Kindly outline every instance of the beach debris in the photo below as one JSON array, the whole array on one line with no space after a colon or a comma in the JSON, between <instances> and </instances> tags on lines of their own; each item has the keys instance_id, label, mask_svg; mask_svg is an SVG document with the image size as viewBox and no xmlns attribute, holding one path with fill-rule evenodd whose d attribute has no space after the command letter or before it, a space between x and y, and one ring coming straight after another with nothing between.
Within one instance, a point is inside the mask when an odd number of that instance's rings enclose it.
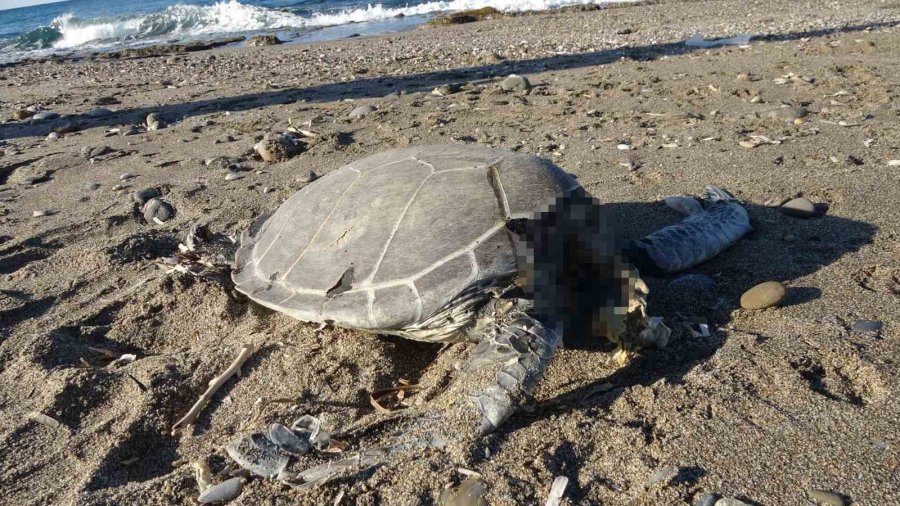
<instances>
[{"instance_id":1,"label":"beach debris","mask_svg":"<svg viewBox=\"0 0 900 506\"><path fill-rule=\"evenodd\" d=\"M706 40L701 34L696 33L685 41L685 45L690 47L709 48L717 46L734 45L748 45L752 37L749 35L742 35L726 38L714 39Z\"/></svg>"},{"instance_id":2,"label":"beach debris","mask_svg":"<svg viewBox=\"0 0 900 506\"><path fill-rule=\"evenodd\" d=\"M348 116L351 119L358 119L375 112L379 109L375 106L371 105L361 105L351 110Z\"/></svg>"},{"instance_id":3,"label":"beach debris","mask_svg":"<svg viewBox=\"0 0 900 506\"><path fill-rule=\"evenodd\" d=\"M782 283L775 281L769 281L757 285L746 291L740 298L740 304L742 308L750 310L755 310L768 308L776 305L782 301L787 293L787 289Z\"/></svg>"},{"instance_id":4,"label":"beach debris","mask_svg":"<svg viewBox=\"0 0 900 506\"><path fill-rule=\"evenodd\" d=\"M739 141L739 145L746 148L754 148L760 145L766 144L777 145L782 143L782 140L778 139L771 139L767 136L756 134L751 134L746 140Z\"/></svg>"},{"instance_id":5,"label":"beach debris","mask_svg":"<svg viewBox=\"0 0 900 506\"><path fill-rule=\"evenodd\" d=\"M241 494L243 481L241 477L235 477L217 484L211 485L200 494L197 501L204 504L209 503L216 503L229 501L237 497Z\"/></svg>"},{"instance_id":6,"label":"beach debris","mask_svg":"<svg viewBox=\"0 0 900 506\"><path fill-rule=\"evenodd\" d=\"M193 461L190 466L194 469L194 476L198 486L199 492L203 492L212 485L212 473L207 463L202 461Z\"/></svg>"},{"instance_id":7,"label":"beach debris","mask_svg":"<svg viewBox=\"0 0 900 506\"><path fill-rule=\"evenodd\" d=\"M807 492L810 499L823 506L845 506L846 502L842 495L829 491L818 489L809 489Z\"/></svg>"},{"instance_id":8,"label":"beach debris","mask_svg":"<svg viewBox=\"0 0 900 506\"><path fill-rule=\"evenodd\" d=\"M711 493L705 493L700 495L696 502L695 501L694 506L714 506L717 501L719 497L717 494Z\"/></svg>"},{"instance_id":9,"label":"beach debris","mask_svg":"<svg viewBox=\"0 0 900 506\"><path fill-rule=\"evenodd\" d=\"M293 157L303 152L306 146L293 135L281 134L266 134L261 141L254 146L255 149L264 162L279 162Z\"/></svg>"},{"instance_id":10,"label":"beach debris","mask_svg":"<svg viewBox=\"0 0 900 506\"><path fill-rule=\"evenodd\" d=\"M432 91L432 95L441 96L441 97L457 93L462 89L461 85L454 83L436 86Z\"/></svg>"},{"instance_id":11,"label":"beach debris","mask_svg":"<svg viewBox=\"0 0 900 506\"><path fill-rule=\"evenodd\" d=\"M219 389L234 375L239 373L241 367L253 352L253 347L246 343L241 349L234 360L222 374L214 378L210 381L207 389L190 409L187 414L173 425L171 432L173 436L180 430L193 424L199 414Z\"/></svg>"},{"instance_id":12,"label":"beach debris","mask_svg":"<svg viewBox=\"0 0 900 506\"><path fill-rule=\"evenodd\" d=\"M43 217L53 215L58 213L57 209L49 208L44 209L36 210L32 212L32 217Z\"/></svg>"},{"instance_id":13,"label":"beach debris","mask_svg":"<svg viewBox=\"0 0 900 506\"><path fill-rule=\"evenodd\" d=\"M858 333L872 333L876 335L880 333L883 327L883 322L876 320L856 320L851 326L851 331Z\"/></svg>"},{"instance_id":14,"label":"beach debris","mask_svg":"<svg viewBox=\"0 0 900 506\"><path fill-rule=\"evenodd\" d=\"M797 218L808 218L816 216L817 212L814 204L808 199L804 197L798 197L785 202L777 208L785 215Z\"/></svg>"},{"instance_id":15,"label":"beach debris","mask_svg":"<svg viewBox=\"0 0 900 506\"><path fill-rule=\"evenodd\" d=\"M569 480L566 476L557 476L554 480L549 494L545 506L559 506L565 493L566 488Z\"/></svg>"},{"instance_id":16,"label":"beach debris","mask_svg":"<svg viewBox=\"0 0 900 506\"><path fill-rule=\"evenodd\" d=\"M265 436L258 433L238 439L226 446L226 452L238 465L256 475L267 478L275 477L281 474L287 466L289 460L288 456L280 451L278 447Z\"/></svg>"},{"instance_id":17,"label":"beach debris","mask_svg":"<svg viewBox=\"0 0 900 506\"><path fill-rule=\"evenodd\" d=\"M439 497L438 503L442 506L488 506L488 503L484 497L487 492L487 483L481 478L470 477L464 480L457 486L443 490Z\"/></svg>"},{"instance_id":18,"label":"beach debris","mask_svg":"<svg viewBox=\"0 0 900 506\"><path fill-rule=\"evenodd\" d=\"M247 40L246 46L255 47L278 45L284 43L275 35L262 34L260 35L256 35Z\"/></svg>"},{"instance_id":19,"label":"beach debris","mask_svg":"<svg viewBox=\"0 0 900 506\"><path fill-rule=\"evenodd\" d=\"M313 433L305 430L298 431L306 438L299 437L297 433L281 424L273 423L267 428L266 437L281 450L292 455L302 455L308 452L311 447L310 439ZM318 434L318 424L315 430L317 436Z\"/></svg>"},{"instance_id":20,"label":"beach debris","mask_svg":"<svg viewBox=\"0 0 900 506\"><path fill-rule=\"evenodd\" d=\"M514 74L511 74L499 83L499 87L506 92L526 92L531 89L531 83L526 77Z\"/></svg>"},{"instance_id":21,"label":"beach debris","mask_svg":"<svg viewBox=\"0 0 900 506\"><path fill-rule=\"evenodd\" d=\"M141 210L143 216L147 223L163 224L165 222L173 218L175 214L175 208L169 203L159 198L151 198L144 204Z\"/></svg>"},{"instance_id":22,"label":"beach debris","mask_svg":"<svg viewBox=\"0 0 900 506\"><path fill-rule=\"evenodd\" d=\"M90 182L87 182L82 185L82 189L86 191L93 191L98 189L101 187L101 183L89 181Z\"/></svg>"},{"instance_id":23,"label":"beach debris","mask_svg":"<svg viewBox=\"0 0 900 506\"><path fill-rule=\"evenodd\" d=\"M159 189L151 187L136 191L132 193L132 200L136 203L143 205L148 201L152 199L161 195L161 193Z\"/></svg>"},{"instance_id":24,"label":"beach debris","mask_svg":"<svg viewBox=\"0 0 900 506\"><path fill-rule=\"evenodd\" d=\"M401 379L397 382L401 384L399 386L375 391L370 394L370 404L378 411L386 414L407 407L404 402L405 398L408 393L415 393L421 389L417 384L413 384L406 380ZM393 396L393 400L389 405L384 402L391 399Z\"/></svg>"},{"instance_id":25,"label":"beach debris","mask_svg":"<svg viewBox=\"0 0 900 506\"><path fill-rule=\"evenodd\" d=\"M45 414L36 411L32 411L27 414L27 418L35 422L50 428L55 429L64 429L68 432L68 427L67 427L57 420Z\"/></svg>"}]
</instances>

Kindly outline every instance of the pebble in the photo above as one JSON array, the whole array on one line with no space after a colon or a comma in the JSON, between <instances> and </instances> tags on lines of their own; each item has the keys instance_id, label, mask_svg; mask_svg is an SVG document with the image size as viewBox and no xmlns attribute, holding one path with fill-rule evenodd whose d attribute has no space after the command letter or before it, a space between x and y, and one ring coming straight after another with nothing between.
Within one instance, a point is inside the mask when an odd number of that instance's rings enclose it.
<instances>
[{"instance_id":1,"label":"pebble","mask_svg":"<svg viewBox=\"0 0 900 506\"><path fill-rule=\"evenodd\" d=\"M33 115L31 119L39 121L44 120L51 120L59 118L60 114L50 111L42 111L44 112L39 112Z\"/></svg>"},{"instance_id":2,"label":"pebble","mask_svg":"<svg viewBox=\"0 0 900 506\"><path fill-rule=\"evenodd\" d=\"M99 188L100 188L101 184L98 182L86 182L81 188L87 191L93 191Z\"/></svg>"},{"instance_id":3,"label":"pebble","mask_svg":"<svg viewBox=\"0 0 900 506\"><path fill-rule=\"evenodd\" d=\"M279 162L290 158L303 152L305 145L290 135L276 135L266 134L260 142L256 144L255 148L260 157L267 162Z\"/></svg>"},{"instance_id":4,"label":"pebble","mask_svg":"<svg viewBox=\"0 0 900 506\"><path fill-rule=\"evenodd\" d=\"M377 107L370 105L363 105L357 107L350 111L348 117L352 119L357 119L365 116L374 112L378 110Z\"/></svg>"},{"instance_id":5,"label":"pebble","mask_svg":"<svg viewBox=\"0 0 900 506\"><path fill-rule=\"evenodd\" d=\"M698 499L693 506L714 506L718 498L718 494L708 493L703 493Z\"/></svg>"},{"instance_id":6,"label":"pebble","mask_svg":"<svg viewBox=\"0 0 900 506\"><path fill-rule=\"evenodd\" d=\"M310 170L296 177L295 181L299 183L309 183L317 179L317 175L314 171Z\"/></svg>"},{"instance_id":7,"label":"pebble","mask_svg":"<svg viewBox=\"0 0 900 506\"><path fill-rule=\"evenodd\" d=\"M111 189L113 191L117 191L125 189L130 187L130 185L126 184L116 184L118 185L114 185Z\"/></svg>"},{"instance_id":8,"label":"pebble","mask_svg":"<svg viewBox=\"0 0 900 506\"><path fill-rule=\"evenodd\" d=\"M821 505L826 506L845 506L844 498L840 495L832 492L816 489L809 489L808 494L811 499Z\"/></svg>"},{"instance_id":9,"label":"pebble","mask_svg":"<svg viewBox=\"0 0 900 506\"><path fill-rule=\"evenodd\" d=\"M438 96L445 96L457 93L461 90L461 86L457 84L448 84L439 86L433 89L432 94Z\"/></svg>"},{"instance_id":10,"label":"pebble","mask_svg":"<svg viewBox=\"0 0 900 506\"><path fill-rule=\"evenodd\" d=\"M131 179L139 176L136 174L132 173L128 172L130 173L125 173L120 175L120 180L124 180Z\"/></svg>"},{"instance_id":11,"label":"pebble","mask_svg":"<svg viewBox=\"0 0 900 506\"><path fill-rule=\"evenodd\" d=\"M13 113L13 119L20 121L25 120L32 117L34 114L33 112L26 109L21 109L23 110L18 110Z\"/></svg>"},{"instance_id":12,"label":"pebble","mask_svg":"<svg viewBox=\"0 0 900 506\"><path fill-rule=\"evenodd\" d=\"M239 476L217 484L212 485L208 487L201 493L197 499L199 503L212 503L229 501L239 496L242 490L242 480Z\"/></svg>"},{"instance_id":13,"label":"pebble","mask_svg":"<svg viewBox=\"0 0 900 506\"><path fill-rule=\"evenodd\" d=\"M143 216L148 223L154 223L159 224L170 220L175 214L175 210L172 205L158 198L152 198L145 203L142 209Z\"/></svg>"},{"instance_id":14,"label":"pebble","mask_svg":"<svg viewBox=\"0 0 900 506\"><path fill-rule=\"evenodd\" d=\"M58 140L61 136L59 133L54 131L55 132L50 132L47 137L48 140Z\"/></svg>"},{"instance_id":15,"label":"pebble","mask_svg":"<svg viewBox=\"0 0 900 506\"><path fill-rule=\"evenodd\" d=\"M528 91L532 87L529 81L526 77L513 74L511 74L500 83L500 88L504 91L508 92L523 91Z\"/></svg>"},{"instance_id":16,"label":"pebble","mask_svg":"<svg viewBox=\"0 0 900 506\"><path fill-rule=\"evenodd\" d=\"M656 470L650 477L648 482L651 484L656 484L660 483L665 484L669 482L673 478L677 475L678 471L678 467L668 465Z\"/></svg>"},{"instance_id":17,"label":"pebble","mask_svg":"<svg viewBox=\"0 0 900 506\"><path fill-rule=\"evenodd\" d=\"M779 209L785 215L798 218L807 218L816 216L817 212L814 204L808 199L804 197L799 197L788 201L780 206Z\"/></svg>"},{"instance_id":18,"label":"pebble","mask_svg":"<svg viewBox=\"0 0 900 506\"><path fill-rule=\"evenodd\" d=\"M83 148L81 152L83 157L88 159L93 158L107 154L113 151L109 146L101 146L97 147L88 145Z\"/></svg>"},{"instance_id":19,"label":"pebble","mask_svg":"<svg viewBox=\"0 0 900 506\"><path fill-rule=\"evenodd\" d=\"M161 195L160 191L156 188L147 188L141 190L135 191L132 195L133 201L137 203L142 205L151 199L158 197Z\"/></svg>"},{"instance_id":20,"label":"pebble","mask_svg":"<svg viewBox=\"0 0 900 506\"><path fill-rule=\"evenodd\" d=\"M484 497L487 491L487 484L482 478L470 477L465 480L456 487L443 490L440 495L438 503L442 506L490 506Z\"/></svg>"},{"instance_id":21,"label":"pebble","mask_svg":"<svg viewBox=\"0 0 900 506\"><path fill-rule=\"evenodd\" d=\"M715 506L751 506L750 504L734 498L727 497L718 500L715 504Z\"/></svg>"},{"instance_id":22,"label":"pebble","mask_svg":"<svg viewBox=\"0 0 900 506\"><path fill-rule=\"evenodd\" d=\"M244 176L240 173L238 172L228 171L225 177L226 182L227 181L233 181L241 178Z\"/></svg>"},{"instance_id":23,"label":"pebble","mask_svg":"<svg viewBox=\"0 0 900 506\"><path fill-rule=\"evenodd\" d=\"M785 297L787 290L785 286L781 283L776 281L770 281L759 284L748 290L740 297L740 304L742 308L750 310L763 309L774 306L781 302Z\"/></svg>"},{"instance_id":24,"label":"pebble","mask_svg":"<svg viewBox=\"0 0 900 506\"><path fill-rule=\"evenodd\" d=\"M32 215L34 217L40 217L49 216L57 213L58 211L54 209L50 208L45 208L47 209L38 210L34 211Z\"/></svg>"},{"instance_id":25,"label":"pebble","mask_svg":"<svg viewBox=\"0 0 900 506\"><path fill-rule=\"evenodd\" d=\"M852 324L851 328L853 332L864 333L878 333L883 329L883 324L881 321L873 320L857 320Z\"/></svg>"}]
</instances>

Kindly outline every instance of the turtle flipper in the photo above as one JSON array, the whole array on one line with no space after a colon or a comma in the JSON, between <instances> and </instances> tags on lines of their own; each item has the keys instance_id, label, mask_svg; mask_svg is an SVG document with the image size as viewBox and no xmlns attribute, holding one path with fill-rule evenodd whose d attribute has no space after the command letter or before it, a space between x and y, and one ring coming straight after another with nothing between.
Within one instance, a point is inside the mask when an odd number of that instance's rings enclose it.
<instances>
[{"instance_id":1,"label":"turtle flipper","mask_svg":"<svg viewBox=\"0 0 900 506\"><path fill-rule=\"evenodd\" d=\"M678 224L661 229L633 242L628 249L631 258L637 264L640 271L646 273L673 273L687 269L713 257L736 242L752 228L746 211L737 200L725 191L715 187L709 186L703 199L704 208L689 215Z\"/></svg>"}]
</instances>

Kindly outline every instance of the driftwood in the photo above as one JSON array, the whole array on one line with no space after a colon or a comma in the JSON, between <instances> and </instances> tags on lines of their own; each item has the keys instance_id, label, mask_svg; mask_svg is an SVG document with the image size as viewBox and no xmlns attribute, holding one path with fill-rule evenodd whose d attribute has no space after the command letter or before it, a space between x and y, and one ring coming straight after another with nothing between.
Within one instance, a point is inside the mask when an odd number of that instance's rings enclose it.
<instances>
[{"instance_id":1,"label":"driftwood","mask_svg":"<svg viewBox=\"0 0 900 506\"><path fill-rule=\"evenodd\" d=\"M203 409L215 394L231 377L239 372L242 365L249 357L253 350L252 345L244 345L236 358L222 374L214 378L210 381L207 390L200 397L183 418L178 421L173 425L171 433L174 435L182 428L192 425Z\"/></svg>"}]
</instances>

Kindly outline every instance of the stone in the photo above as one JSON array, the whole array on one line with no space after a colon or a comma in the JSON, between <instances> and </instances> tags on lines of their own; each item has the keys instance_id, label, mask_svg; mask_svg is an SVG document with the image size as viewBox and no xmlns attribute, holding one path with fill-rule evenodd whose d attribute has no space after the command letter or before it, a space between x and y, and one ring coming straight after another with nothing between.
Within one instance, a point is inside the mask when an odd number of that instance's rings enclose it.
<instances>
[{"instance_id":1,"label":"stone","mask_svg":"<svg viewBox=\"0 0 900 506\"><path fill-rule=\"evenodd\" d=\"M234 160L228 157L219 156L204 161L204 165L210 169L219 170L234 170L236 166Z\"/></svg>"},{"instance_id":2,"label":"stone","mask_svg":"<svg viewBox=\"0 0 900 506\"><path fill-rule=\"evenodd\" d=\"M808 218L816 216L817 212L814 204L808 199L804 197L799 197L788 201L780 206L779 209L785 215L798 218Z\"/></svg>"},{"instance_id":3,"label":"stone","mask_svg":"<svg viewBox=\"0 0 900 506\"><path fill-rule=\"evenodd\" d=\"M51 120L59 118L60 114L50 111L44 111L36 113L32 116L32 120L39 121L47 120Z\"/></svg>"},{"instance_id":4,"label":"stone","mask_svg":"<svg viewBox=\"0 0 900 506\"><path fill-rule=\"evenodd\" d=\"M717 500L714 506L751 506L751 505L735 498L727 497Z\"/></svg>"},{"instance_id":5,"label":"stone","mask_svg":"<svg viewBox=\"0 0 900 506\"><path fill-rule=\"evenodd\" d=\"M58 213L58 211L54 209L50 208L46 208L46 209L37 210L33 212L32 216L35 217L43 217L52 215Z\"/></svg>"},{"instance_id":6,"label":"stone","mask_svg":"<svg viewBox=\"0 0 900 506\"><path fill-rule=\"evenodd\" d=\"M714 506L718 498L718 494L709 493L705 493L700 495L696 502L695 501L694 506Z\"/></svg>"},{"instance_id":7,"label":"stone","mask_svg":"<svg viewBox=\"0 0 900 506\"><path fill-rule=\"evenodd\" d=\"M448 84L439 86L433 89L432 94L438 96L445 96L457 93L461 90L461 86L458 84Z\"/></svg>"},{"instance_id":8,"label":"stone","mask_svg":"<svg viewBox=\"0 0 900 506\"><path fill-rule=\"evenodd\" d=\"M883 327L883 323L881 321L873 320L857 320L852 324L851 329L853 332L862 333L872 333L879 334Z\"/></svg>"},{"instance_id":9,"label":"stone","mask_svg":"<svg viewBox=\"0 0 900 506\"><path fill-rule=\"evenodd\" d=\"M260 142L254 147L263 161L270 162L278 162L283 161L304 152L305 145L293 136L281 134L280 135L266 134Z\"/></svg>"},{"instance_id":10,"label":"stone","mask_svg":"<svg viewBox=\"0 0 900 506\"><path fill-rule=\"evenodd\" d=\"M161 195L160 191L156 188L147 188L141 190L135 191L132 195L133 201L137 203L142 205L151 199L158 197Z\"/></svg>"},{"instance_id":11,"label":"stone","mask_svg":"<svg viewBox=\"0 0 900 506\"><path fill-rule=\"evenodd\" d=\"M243 176L241 173L232 171L228 171L225 177L226 182L227 181L233 181L242 178Z\"/></svg>"},{"instance_id":12,"label":"stone","mask_svg":"<svg viewBox=\"0 0 900 506\"><path fill-rule=\"evenodd\" d=\"M90 145L83 147L81 153L83 157L89 159L98 157L107 154L111 153L113 150L108 146L101 146L97 147Z\"/></svg>"},{"instance_id":13,"label":"stone","mask_svg":"<svg viewBox=\"0 0 900 506\"><path fill-rule=\"evenodd\" d=\"M166 125L158 116L156 113L151 113L146 117L145 125L149 131L153 131L161 129L165 127Z\"/></svg>"},{"instance_id":14,"label":"stone","mask_svg":"<svg viewBox=\"0 0 900 506\"><path fill-rule=\"evenodd\" d=\"M82 185L82 189L86 191L93 191L98 189L101 187L101 183L97 182L87 182Z\"/></svg>"},{"instance_id":15,"label":"stone","mask_svg":"<svg viewBox=\"0 0 900 506\"><path fill-rule=\"evenodd\" d=\"M175 214L175 209L171 204L158 198L152 198L143 205L142 212L145 219L148 223L152 223L161 224L173 218Z\"/></svg>"},{"instance_id":16,"label":"stone","mask_svg":"<svg viewBox=\"0 0 900 506\"><path fill-rule=\"evenodd\" d=\"M138 177L138 174L127 172L129 173L124 173L120 175L120 180L126 180Z\"/></svg>"},{"instance_id":17,"label":"stone","mask_svg":"<svg viewBox=\"0 0 900 506\"><path fill-rule=\"evenodd\" d=\"M13 113L13 119L20 121L25 120L31 118L34 114L33 112L26 109L21 109L23 110L18 110Z\"/></svg>"},{"instance_id":18,"label":"stone","mask_svg":"<svg viewBox=\"0 0 900 506\"><path fill-rule=\"evenodd\" d=\"M208 487L200 494L197 500L200 503L210 503L225 502L233 499L239 496L242 490L242 480L239 476Z\"/></svg>"},{"instance_id":19,"label":"stone","mask_svg":"<svg viewBox=\"0 0 900 506\"><path fill-rule=\"evenodd\" d=\"M779 304L784 298L787 292L786 288L782 283L775 281L770 281L759 284L748 290L740 297L740 304L742 308L750 310L764 309Z\"/></svg>"},{"instance_id":20,"label":"stone","mask_svg":"<svg viewBox=\"0 0 900 506\"><path fill-rule=\"evenodd\" d=\"M470 477L465 480L456 487L443 490L439 497L438 503L442 506L490 506L485 497L487 490L487 483L481 478Z\"/></svg>"},{"instance_id":21,"label":"stone","mask_svg":"<svg viewBox=\"0 0 900 506\"><path fill-rule=\"evenodd\" d=\"M61 138L61 135L57 132L50 132L47 137L48 140L57 140Z\"/></svg>"},{"instance_id":22,"label":"stone","mask_svg":"<svg viewBox=\"0 0 900 506\"><path fill-rule=\"evenodd\" d=\"M809 489L808 494L810 499L823 506L845 506L845 501L843 497L836 493L828 491L816 489Z\"/></svg>"},{"instance_id":23,"label":"stone","mask_svg":"<svg viewBox=\"0 0 900 506\"><path fill-rule=\"evenodd\" d=\"M530 82L526 77L512 74L500 82L500 88L504 91L508 92L525 91L530 90L531 86Z\"/></svg>"},{"instance_id":24,"label":"stone","mask_svg":"<svg viewBox=\"0 0 900 506\"><path fill-rule=\"evenodd\" d=\"M247 46L256 47L278 45L284 43L275 35L255 35L249 39L246 43Z\"/></svg>"},{"instance_id":25,"label":"stone","mask_svg":"<svg viewBox=\"0 0 900 506\"><path fill-rule=\"evenodd\" d=\"M377 107L370 105L363 105L357 107L350 111L348 117L352 119L356 119L361 118L375 112L379 109Z\"/></svg>"},{"instance_id":26,"label":"stone","mask_svg":"<svg viewBox=\"0 0 900 506\"><path fill-rule=\"evenodd\" d=\"M677 467L669 465L663 467L658 469L650 476L649 481L650 484L661 484L665 485L673 478L677 475L678 471Z\"/></svg>"}]
</instances>

